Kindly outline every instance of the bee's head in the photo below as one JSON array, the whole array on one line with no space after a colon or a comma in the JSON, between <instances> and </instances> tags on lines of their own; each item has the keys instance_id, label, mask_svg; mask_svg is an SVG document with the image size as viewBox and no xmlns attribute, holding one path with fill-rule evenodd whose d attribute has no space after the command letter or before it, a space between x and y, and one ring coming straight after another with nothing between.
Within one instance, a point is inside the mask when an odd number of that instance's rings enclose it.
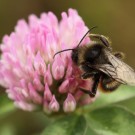
<instances>
[{"instance_id":1,"label":"bee's head","mask_svg":"<svg viewBox=\"0 0 135 135\"><path fill-rule=\"evenodd\" d=\"M87 46L87 48L85 48L83 55L85 61L93 62L95 60L99 57L102 51L103 47L103 46L98 43L94 44L89 45L91 46Z\"/></svg>"}]
</instances>

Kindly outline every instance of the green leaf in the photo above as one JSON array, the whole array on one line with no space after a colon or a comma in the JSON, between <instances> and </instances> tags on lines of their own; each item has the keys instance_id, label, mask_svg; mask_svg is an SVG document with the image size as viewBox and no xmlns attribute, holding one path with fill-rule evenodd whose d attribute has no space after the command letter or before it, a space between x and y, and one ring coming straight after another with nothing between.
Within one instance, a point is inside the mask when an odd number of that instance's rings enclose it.
<instances>
[{"instance_id":1,"label":"green leaf","mask_svg":"<svg viewBox=\"0 0 135 135\"><path fill-rule=\"evenodd\" d=\"M11 113L8 116L3 118L4 119L0 119L0 135L6 135L1 133L3 133L7 131L8 132L13 133L13 135L31 135L36 134L40 135L38 134L45 129L44 128L48 126L52 121L42 113L40 112L31 112L19 110L14 111L16 112ZM10 131L11 129L11 132Z\"/></svg>"},{"instance_id":2,"label":"green leaf","mask_svg":"<svg viewBox=\"0 0 135 135\"><path fill-rule=\"evenodd\" d=\"M100 98L97 98L95 102L89 106L83 107L87 109L87 108L91 110L95 110L95 109L103 107L108 105L111 104L117 103L128 99L133 98L135 97L135 93L134 91L135 87L127 86L123 85L119 87L118 90L115 91L111 93L107 93L106 95L106 93L102 93L101 91L101 93L99 97Z\"/></svg>"},{"instance_id":3,"label":"green leaf","mask_svg":"<svg viewBox=\"0 0 135 135\"><path fill-rule=\"evenodd\" d=\"M85 118L81 115L82 116L78 115L70 115L59 119L46 128L42 134L43 135L89 135L90 132L93 135L98 135L91 129L90 128L86 122Z\"/></svg>"},{"instance_id":4,"label":"green leaf","mask_svg":"<svg viewBox=\"0 0 135 135\"><path fill-rule=\"evenodd\" d=\"M124 100L115 104L122 106L123 106L127 108L132 112L135 112L135 97L131 98L130 98L126 100Z\"/></svg>"},{"instance_id":5,"label":"green leaf","mask_svg":"<svg viewBox=\"0 0 135 135\"><path fill-rule=\"evenodd\" d=\"M93 111L86 115L86 118L87 122L94 131L99 135L134 135L135 133L135 115L127 110L128 109L123 108L119 106L110 106L112 107L107 107L98 109Z\"/></svg>"},{"instance_id":6,"label":"green leaf","mask_svg":"<svg viewBox=\"0 0 135 135\"><path fill-rule=\"evenodd\" d=\"M14 128L13 130L13 125L9 124L4 125L0 126L0 135L15 135Z\"/></svg>"},{"instance_id":7,"label":"green leaf","mask_svg":"<svg viewBox=\"0 0 135 135\"><path fill-rule=\"evenodd\" d=\"M2 118L12 112L15 111L15 108L12 101L8 99L7 95L6 94L2 94L1 96L0 94L0 118Z\"/></svg>"},{"instance_id":8,"label":"green leaf","mask_svg":"<svg viewBox=\"0 0 135 135\"><path fill-rule=\"evenodd\" d=\"M94 131L92 130L94 129L90 129L92 128L88 125L87 125L85 133L81 135L100 135Z\"/></svg>"}]
</instances>

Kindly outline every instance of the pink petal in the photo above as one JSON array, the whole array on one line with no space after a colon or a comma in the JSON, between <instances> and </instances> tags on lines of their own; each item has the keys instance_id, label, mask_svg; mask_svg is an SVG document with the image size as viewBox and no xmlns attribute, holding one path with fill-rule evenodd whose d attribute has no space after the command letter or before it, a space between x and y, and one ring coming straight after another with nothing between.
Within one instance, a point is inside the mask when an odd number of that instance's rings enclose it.
<instances>
[{"instance_id":1,"label":"pink petal","mask_svg":"<svg viewBox=\"0 0 135 135\"><path fill-rule=\"evenodd\" d=\"M52 94L47 83L45 85L44 98L44 100L49 101L51 101L52 98Z\"/></svg>"},{"instance_id":2,"label":"pink petal","mask_svg":"<svg viewBox=\"0 0 135 135\"><path fill-rule=\"evenodd\" d=\"M51 73L50 69L50 65L49 63L48 68L44 76L44 83L47 83L49 86L52 85L52 81L53 82Z\"/></svg>"},{"instance_id":3,"label":"pink petal","mask_svg":"<svg viewBox=\"0 0 135 135\"><path fill-rule=\"evenodd\" d=\"M59 104L54 95L53 96L51 102L49 104L49 109L54 112L58 112L60 108Z\"/></svg>"},{"instance_id":4,"label":"pink petal","mask_svg":"<svg viewBox=\"0 0 135 135\"><path fill-rule=\"evenodd\" d=\"M41 104L42 102L42 98L37 92L34 88L31 83L28 84L29 92L30 96L32 101L37 104Z\"/></svg>"},{"instance_id":5,"label":"pink petal","mask_svg":"<svg viewBox=\"0 0 135 135\"><path fill-rule=\"evenodd\" d=\"M69 87L70 83L69 85L69 80L66 80L60 85L59 90L60 93L64 93L68 92Z\"/></svg>"},{"instance_id":6,"label":"pink petal","mask_svg":"<svg viewBox=\"0 0 135 135\"><path fill-rule=\"evenodd\" d=\"M62 78L64 75L65 69L63 61L62 61L60 56L58 56L60 55L56 56L52 66L52 72L54 79L58 80Z\"/></svg>"},{"instance_id":7,"label":"pink petal","mask_svg":"<svg viewBox=\"0 0 135 135\"><path fill-rule=\"evenodd\" d=\"M45 73L46 69L46 65L43 59L40 54L40 52L38 52L35 58L34 63L35 70L39 73L37 74L43 75Z\"/></svg>"},{"instance_id":8,"label":"pink petal","mask_svg":"<svg viewBox=\"0 0 135 135\"><path fill-rule=\"evenodd\" d=\"M73 112L75 110L76 106L76 102L72 94L69 93L65 101L64 100L63 108L64 112Z\"/></svg>"}]
</instances>

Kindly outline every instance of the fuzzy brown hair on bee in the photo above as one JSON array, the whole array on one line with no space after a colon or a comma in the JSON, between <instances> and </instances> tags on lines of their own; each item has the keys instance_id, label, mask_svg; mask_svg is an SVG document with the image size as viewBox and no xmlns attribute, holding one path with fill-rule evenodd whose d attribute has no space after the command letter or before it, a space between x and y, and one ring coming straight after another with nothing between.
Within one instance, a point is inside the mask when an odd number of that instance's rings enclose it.
<instances>
[{"instance_id":1,"label":"fuzzy brown hair on bee","mask_svg":"<svg viewBox=\"0 0 135 135\"><path fill-rule=\"evenodd\" d=\"M102 35L96 34L89 34L90 37L96 39L96 40L90 42L88 45L80 46L80 44L82 41L86 36L94 27L93 27L85 34L77 46L78 47L76 47L72 49L68 49L57 52L54 56L62 52L72 50L72 52L71 57L75 65L76 64L83 72L82 76L81 74L82 79L85 79L92 78L94 83L91 90L86 90L82 88L79 89L82 91L90 95L90 97L94 97L96 95L98 84L103 92L111 92L118 88L120 85L121 84L126 84L130 85L135 86L135 73L133 69L125 63L123 61L124 56L123 53L119 52L113 52L111 47L110 44L111 44L110 40L106 37Z\"/></svg>"}]
</instances>

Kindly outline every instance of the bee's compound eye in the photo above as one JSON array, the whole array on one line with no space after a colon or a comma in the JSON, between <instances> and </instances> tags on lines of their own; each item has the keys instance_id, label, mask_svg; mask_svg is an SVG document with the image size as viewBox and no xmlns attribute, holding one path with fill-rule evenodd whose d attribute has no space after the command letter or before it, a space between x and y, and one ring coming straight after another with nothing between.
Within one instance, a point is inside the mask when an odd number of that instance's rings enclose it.
<instances>
[{"instance_id":1,"label":"bee's compound eye","mask_svg":"<svg viewBox=\"0 0 135 135\"><path fill-rule=\"evenodd\" d=\"M85 57L87 61L91 61L98 57L99 57L99 56L101 52L102 46L98 45L94 45L96 46L91 47L88 49L87 50L85 54Z\"/></svg>"},{"instance_id":2,"label":"bee's compound eye","mask_svg":"<svg viewBox=\"0 0 135 135\"><path fill-rule=\"evenodd\" d=\"M90 57L94 57L93 58L97 57L98 53L99 55L99 50L95 48L92 50L91 49L91 53Z\"/></svg>"}]
</instances>

